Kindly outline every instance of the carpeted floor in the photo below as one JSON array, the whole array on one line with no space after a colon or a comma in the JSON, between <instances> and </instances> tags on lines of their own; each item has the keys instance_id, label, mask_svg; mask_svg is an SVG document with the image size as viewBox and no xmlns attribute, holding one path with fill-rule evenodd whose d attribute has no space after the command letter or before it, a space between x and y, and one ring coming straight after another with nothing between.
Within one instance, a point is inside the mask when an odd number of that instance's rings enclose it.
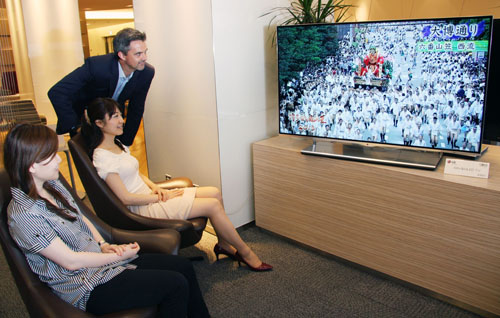
<instances>
[{"instance_id":1,"label":"carpeted floor","mask_svg":"<svg viewBox=\"0 0 500 318\"><path fill-rule=\"evenodd\" d=\"M197 246L183 250L182 255L191 256L205 254L206 260L194 264L206 302L213 317L393 317L437 317L479 317L469 312L427 296L394 282L352 267L336 260L334 258L301 246L254 226L239 232L242 237L262 259L275 267L272 272L258 273L253 272L244 267L238 268L238 264L227 257L216 262L212 250L217 238L207 233Z\"/></svg>"},{"instance_id":2,"label":"carpeted floor","mask_svg":"<svg viewBox=\"0 0 500 318\"><path fill-rule=\"evenodd\" d=\"M206 232L201 242L195 246L182 250L181 255L186 257L204 255L205 261L193 261L206 302L213 317L388 317L421 317L430 318L461 317L465 318L479 317L469 312L427 296L394 282L352 267L336 260L334 258L295 244L254 226L250 226L239 232L242 237L264 261L272 264L275 268L272 272L258 273L253 272L244 267L239 268L237 263L223 256L216 262L212 249L216 241L216 237ZM10 318L27 317L27 313L21 300L2 254L0 258L0 317Z\"/></svg>"},{"instance_id":3,"label":"carpeted floor","mask_svg":"<svg viewBox=\"0 0 500 318\"><path fill-rule=\"evenodd\" d=\"M11 318L23 318L28 317L28 313L20 296L12 276L4 255L2 248L0 246L0 317Z\"/></svg>"}]
</instances>

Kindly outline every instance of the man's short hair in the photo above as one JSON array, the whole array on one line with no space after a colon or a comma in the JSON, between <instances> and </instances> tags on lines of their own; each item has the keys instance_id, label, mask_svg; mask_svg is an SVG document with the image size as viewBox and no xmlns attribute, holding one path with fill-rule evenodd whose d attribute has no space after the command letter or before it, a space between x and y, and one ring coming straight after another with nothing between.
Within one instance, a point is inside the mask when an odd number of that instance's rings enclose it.
<instances>
[{"instance_id":1,"label":"man's short hair","mask_svg":"<svg viewBox=\"0 0 500 318\"><path fill-rule=\"evenodd\" d=\"M117 56L119 51L126 55L130 49L130 42L138 40L142 41L146 41L146 34L138 30L131 28L126 28L119 31L113 39L113 44L114 52Z\"/></svg>"}]
</instances>

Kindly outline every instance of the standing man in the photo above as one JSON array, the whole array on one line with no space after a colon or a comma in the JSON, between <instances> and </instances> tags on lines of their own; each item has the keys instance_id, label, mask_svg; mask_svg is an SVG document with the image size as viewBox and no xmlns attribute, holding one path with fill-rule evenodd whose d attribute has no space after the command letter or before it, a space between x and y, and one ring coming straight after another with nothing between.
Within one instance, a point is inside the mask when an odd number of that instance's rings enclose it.
<instances>
[{"instance_id":1,"label":"standing man","mask_svg":"<svg viewBox=\"0 0 500 318\"><path fill-rule=\"evenodd\" d=\"M153 66L146 63L147 57L146 34L131 28L127 28L118 32L113 41L114 53L87 58L84 64L67 75L52 87L48 92L49 97L58 117L58 121L56 130L59 135L69 132L71 136L75 135L80 125L81 118L88 103L98 97L110 97L117 101L126 120L123 134L119 138L124 145L128 146L132 144L139 127L143 115L146 96L155 72Z\"/></svg>"}]
</instances>

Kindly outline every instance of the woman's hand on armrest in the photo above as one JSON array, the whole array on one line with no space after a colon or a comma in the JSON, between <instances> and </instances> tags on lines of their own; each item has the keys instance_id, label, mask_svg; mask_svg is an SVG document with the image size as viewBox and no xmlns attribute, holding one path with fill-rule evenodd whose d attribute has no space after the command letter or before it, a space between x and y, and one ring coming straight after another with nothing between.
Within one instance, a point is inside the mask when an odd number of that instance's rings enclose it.
<instances>
[{"instance_id":1,"label":"woman's hand on armrest","mask_svg":"<svg viewBox=\"0 0 500 318\"><path fill-rule=\"evenodd\" d=\"M110 263L127 259L136 255L140 248L137 244L133 245L129 244L124 248L120 256L115 252L106 253L84 252L76 252L71 249L57 236L48 246L40 251L40 254L61 266L69 270L76 270L87 267L99 267Z\"/></svg>"},{"instance_id":2,"label":"woman's hand on armrest","mask_svg":"<svg viewBox=\"0 0 500 318\"><path fill-rule=\"evenodd\" d=\"M121 244L120 245L114 244L106 243L101 246L101 251L104 253L115 253L119 256L121 256L126 253L132 253L130 252L136 249L139 250L140 248L139 244L137 242L133 242L135 243Z\"/></svg>"},{"instance_id":3,"label":"woman's hand on armrest","mask_svg":"<svg viewBox=\"0 0 500 318\"><path fill-rule=\"evenodd\" d=\"M166 201L170 199L174 198L178 196L182 196L184 192L185 191L181 188L182 189L175 189L169 190L163 189L157 186L153 189L152 188L153 193L158 195L159 199L162 201Z\"/></svg>"}]
</instances>

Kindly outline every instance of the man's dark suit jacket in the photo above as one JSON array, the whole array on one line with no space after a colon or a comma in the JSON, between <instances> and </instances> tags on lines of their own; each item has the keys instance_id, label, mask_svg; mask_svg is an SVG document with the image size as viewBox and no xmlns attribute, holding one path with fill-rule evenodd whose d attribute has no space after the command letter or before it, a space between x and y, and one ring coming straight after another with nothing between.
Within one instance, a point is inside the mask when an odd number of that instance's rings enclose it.
<instances>
[{"instance_id":1,"label":"man's dark suit jacket","mask_svg":"<svg viewBox=\"0 0 500 318\"><path fill-rule=\"evenodd\" d=\"M63 134L80 125L81 119L85 108L91 101L98 97L112 97L118 81L118 59L115 54L107 54L86 59L84 64L67 75L57 83L48 91L48 95L58 117L58 121L56 130L58 134ZM132 144L140 124L143 115L145 100L155 72L153 66L146 63L144 70L135 72L123 89L117 100L123 114L125 104L128 99L128 105L124 133L119 138L123 144L128 146Z\"/></svg>"}]
</instances>

